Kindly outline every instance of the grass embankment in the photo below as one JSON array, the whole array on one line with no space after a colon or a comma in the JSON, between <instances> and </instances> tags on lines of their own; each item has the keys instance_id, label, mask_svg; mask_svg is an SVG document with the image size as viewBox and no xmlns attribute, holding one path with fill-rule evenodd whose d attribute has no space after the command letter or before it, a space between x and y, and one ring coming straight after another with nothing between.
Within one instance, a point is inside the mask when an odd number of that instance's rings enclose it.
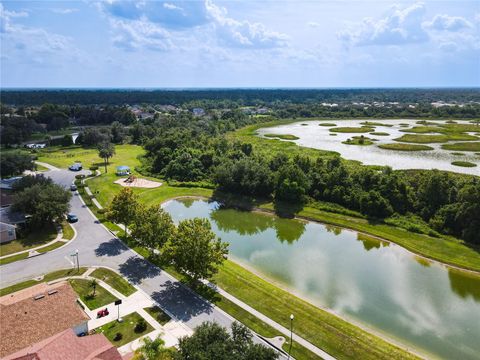
<instances>
[{"instance_id":1,"label":"grass embankment","mask_svg":"<svg viewBox=\"0 0 480 360\"><path fill-rule=\"evenodd\" d=\"M427 143L444 143L450 141L475 141L480 139L478 137L466 134L443 134L433 135L411 134L405 134L398 138L395 138L394 141L413 143L418 143L422 144Z\"/></svg>"},{"instance_id":2,"label":"grass embankment","mask_svg":"<svg viewBox=\"0 0 480 360\"><path fill-rule=\"evenodd\" d=\"M97 309L115 301L117 298L97 283L95 290L95 295L93 295L93 288L90 280L82 279L70 279L69 282L84 304L91 310Z\"/></svg>"},{"instance_id":3,"label":"grass embankment","mask_svg":"<svg viewBox=\"0 0 480 360\"><path fill-rule=\"evenodd\" d=\"M466 161L454 161L450 163L453 164L451 165L462 167L475 167L478 166L474 163L473 163Z\"/></svg>"},{"instance_id":4,"label":"grass embankment","mask_svg":"<svg viewBox=\"0 0 480 360\"><path fill-rule=\"evenodd\" d=\"M350 145L354 145L365 146L371 145L375 142L370 139L371 138L360 136L355 136L350 139L350 138L345 141L342 142L342 144Z\"/></svg>"},{"instance_id":5,"label":"grass embankment","mask_svg":"<svg viewBox=\"0 0 480 360\"><path fill-rule=\"evenodd\" d=\"M113 271L105 268L98 268L91 273L90 276L94 277L103 281L119 292L125 296L129 296L137 291L135 287L133 286L126 280L124 278Z\"/></svg>"},{"instance_id":6,"label":"grass embankment","mask_svg":"<svg viewBox=\"0 0 480 360\"><path fill-rule=\"evenodd\" d=\"M0 266L3 265L9 264L10 263L28 258L28 252L24 252L26 253L23 253L11 256L6 258L0 259Z\"/></svg>"},{"instance_id":7,"label":"grass embankment","mask_svg":"<svg viewBox=\"0 0 480 360\"><path fill-rule=\"evenodd\" d=\"M368 133L374 131L374 128L365 126L361 126L363 127L336 127L329 130L330 132L341 133Z\"/></svg>"},{"instance_id":8,"label":"grass embankment","mask_svg":"<svg viewBox=\"0 0 480 360\"><path fill-rule=\"evenodd\" d=\"M157 306L152 306L154 307L149 307L144 309L147 313L153 317L156 321L162 325L164 325L170 321L171 317L167 314L160 308Z\"/></svg>"},{"instance_id":9,"label":"grass embankment","mask_svg":"<svg viewBox=\"0 0 480 360\"><path fill-rule=\"evenodd\" d=\"M403 143L389 143L387 144L381 144L377 146L380 148L389 150L406 151L420 151L433 150L433 148L429 146L424 145L420 145Z\"/></svg>"},{"instance_id":10,"label":"grass embankment","mask_svg":"<svg viewBox=\"0 0 480 360\"><path fill-rule=\"evenodd\" d=\"M272 138L278 138L284 140L297 140L300 138L294 135L288 134L264 134L265 137Z\"/></svg>"},{"instance_id":11,"label":"grass embankment","mask_svg":"<svg viewBox=\"0 0 480 360\"><path fill-rule=\"evenodd\" d=\"M456 151L470 151L475 152L480 151L480 142L459 142L457 143L445 144L441 145L442 149Z\"/></svg>"},{"instance_id":12,"label":"grass embankment","mask_svg":"<svg viewBox=\"0 0 480 360\"><path fill-rule=\"evenodd\" d=\"M103 333L111 343L117 347L119 347L132 341L144 335L149 333L154 330L152 326L147 322L136 312L123 317L123 321L119 322L115 320L100 327L95 329L96 333ZM137 327L138 322L142 320L145 324L144 330L143 328L141 332ZM117 334L121 334L120 336Z\"/></svg>"},{"instance_id":13,"label":"grass embankment","mask_svg":"<svg viewBox=\"0 0 480 360\"><path fill-rule=\"evenodd\" d=\"M354 325L295 296L271 284L231 261L226 261L219 273L215 276L215 280L220 287L285 327L289 329L290 323L289 314L295 314L295 324L294 329L295 333L332 355L340 359L346 358L367 359L407 359L416 357L374 335L370 334Z\"/></svg>"},{"instance_id":14,"label":"grass embankment","mask_svg":"<svg viewBox=\"0 0 480 360\"><path fill-rule=\"evenodd\" d=\"M379 136L388 136L391 134L384 132L371 132L368 134L372 135Z\"/></svg>"},{"instance_id":15,"label":"grass embankment","mask_svg":"<svg viewBox=\"0 0 480 360\"><path fill-rule=\"evenodd\" d=\"M56 228L53 224L41 229L31 232L25 236L8 243L0 245L0 256L3 256L26 250L40 246L52 241L56 238L57 234Z\"/></svg>"},{"instance_id":16,"label":"grass embankment","mask_svg":"<svg viewBox=\"0 0 480 360\"><path fill-rule=\"evenodd\" d=\"M42 280L38 281L34 280L29 280L15 284L11 286L0 289L0 297L35 285L44 282L49 282L58 279L66 277L75 276L80 276L88 269L81 267L78 272L76 268L74 269L65 269L56 271L45 275Z\"/></svg>"}]
</instances>

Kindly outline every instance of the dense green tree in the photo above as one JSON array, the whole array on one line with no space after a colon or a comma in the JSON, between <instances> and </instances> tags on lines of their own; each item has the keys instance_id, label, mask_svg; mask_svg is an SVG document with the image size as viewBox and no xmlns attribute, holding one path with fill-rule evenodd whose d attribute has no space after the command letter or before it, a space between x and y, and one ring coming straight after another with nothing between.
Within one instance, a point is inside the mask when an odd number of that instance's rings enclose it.
<instances>
[{"instance_id":1,"label":"dense green tree","mask_svg":"<svg viewBox=\"0 0 480 360\"><path fill-rule=\"evenodd\" d=\"M16 181L12 184L12 188L14 192L18 192L37 184L44 185L53 184L52 178L46 177L42 174L38 174L36 175L30 175L24 176L20 179Z\"/></svg>"},{"instance_id":2,"label":"dense green tree","mask_svg":"<svg viewBox=\"0 0 480 360\"><path fill-rule=\"evenodd\" d=\"M98 146L100 144L110 141L110 135L97 128L88 128L79 134L79 136L77 139L77 143L81 144L86 147Z\"/></svg>"},{"instance_id":3,"label":"dense green tree","mask_svg":"<svg viewBox=\"0 0 480 360\"><path fill-rule=\"evenodd\" d=\"M110 221L118 223L123 224L125 229L125 235L127 235L127 227L132 223L135 218L139 204L138 203L138 195L134 194L133 190L129 188L123 188L120 192L115 195L108 209L107 213L107 217Z\"/></svg>"},{"instance_id":4,"label":"dense green tree","mask_svg":"<svg viewBox=\"0 0 480 360\"><path fill-rule=\"evenodd\" d=\"M292 162L279 168L276 176L275 199L278 200L288 201L296 203L300 203L304 201L310 185L307 177L300 167Z\"/></svg>"},{"instance_id":5,"label":"dense green tree","mask_svg":"<svg viewBox=\"0 0 480 360\"><path fill-rule=\"evenodd\" d=\"M161 250L165 245L175 234L175 226L170 215L159 206L144 207L142 206L138 208L138 209L133 222L131 232L132 237L142 246L153 252L153 250Z\"/></svg>"},{"instance_id":6,"label":"dense green tree","mask_svg":"<svg viewBox=\"0 0 480 360\"><path fill-rule=\"evenodd\" d=\"M186 360L196 359L221 360L227 359L234 360L273 360L278 358L278 354L273 350L262 345L253 343L251 332L246 327L235 322L232 324L231 335L227 330L216 323L209 322L205 322L196 328L192 336L180 339L179 346L179 359Z\"/></svg>"},{"instance_id":7,"label":"dense green tree","mask_svg":"<svg viewBox=\"0 0 480 360\"><path fill-rule=\"evenodd\" d=\"M111 129L110 127L112 141L113 143L120 144L124 142L126 137L126 130L124 126L119 122L118 121L114 121L111 125Z\"/></svg>"},{"instance_id":8,"label":"dense green tree","mask_svg":"<svg viewBox=\"0 0 480 360\"><path fill-rule=\"evenodd\" d=\"M188 276L192 281L194 285L201 279L207 279L214 275L218 270L218 266L221 265L226 258L228 253L228 244L221 241L211 229L210 222L206 219L195 218L181 221L178 226L177 230L170 242L167 252L168 256L172 261L177 271Z\"/></svg>"},{"instance_id":9,"label":"dense green tree","mask_svg":"<svg viewBox=\"0 0 480 360\"><path fill-rule=\"evenodd\" d=\"M30 221L32 228L40 227L41 228L55 221L61 221L70 208L69 202L71 198L71 193L62 187L52 183L42 184L38 183L15 193L14 202L12 206L13 210L22 212L31 216Z\"/></svg>"},{"instance_id":10,"label":"dense green tree","mask_svg":"<svg viewBox=\"0 0 480 360\"><path fill-rule=\"evenodd\" d=\"M4 178L22 174L26 170L34 170L35 166L31 155L23 153L18 151L19 152L9 152L1 154L0 169L1 176Z\"/></svg>"}]
</instances>

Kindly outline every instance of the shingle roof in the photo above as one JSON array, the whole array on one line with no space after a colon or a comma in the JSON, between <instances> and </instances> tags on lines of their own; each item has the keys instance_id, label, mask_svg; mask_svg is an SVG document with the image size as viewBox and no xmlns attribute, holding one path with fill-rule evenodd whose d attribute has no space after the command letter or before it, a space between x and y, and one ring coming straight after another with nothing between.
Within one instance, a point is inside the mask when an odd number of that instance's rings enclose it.
<instances>
[{"instance_id":1,"label":"shingle roof","mask_svg":"<svg viewBox=\"0 0 480 360\"><path fill-rule=\"evenodd\" d=\"M98 334L81 337L77 337L72 329L68 329L51 337L19 351L6 357L2 360L62 360L66 359L71 360L121 360L122 358L118 351L108 340L103 334Z\"/></svg>"},{"instance_id":2,"label":"shingle roof","mask_svg":"<svg viewBox=\"0 0 480 360\"><path fill-rule=\"evenodd\" d=\"M89 319L76 302L77 295L66 281L51 285L44 283L4 296L0 298L0 358L50 337L60 332L80 324ZM45 296L35 301L34 297L41 294ZM49 296L48 293L56 290L57 291Z\"/></svg>"}]
</instances>

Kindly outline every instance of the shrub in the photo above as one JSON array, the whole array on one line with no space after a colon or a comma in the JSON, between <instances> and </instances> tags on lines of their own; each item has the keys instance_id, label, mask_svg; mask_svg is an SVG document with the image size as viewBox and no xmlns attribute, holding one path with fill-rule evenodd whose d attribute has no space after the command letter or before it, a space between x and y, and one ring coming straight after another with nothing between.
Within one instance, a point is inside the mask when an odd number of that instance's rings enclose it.
<instances>
[{"instance_id":1,"label":"shrub","mask_svg":"<svg viewBox=\"0 0 480 360\"><path fill-rule=\"evenodd\" d=\"M89 169L92 171L94 171L98 170L98 166L91 166Z\"/></svg>"},{"instance_id":2,"label":"shrub","mask_svg":"<svg viewBox=\"0 0 480 360\"><path fill-rule=\"evenodd\" d=\"M139 319L136 324L134 330L137 333L141 333L146 330L147 326L146 321L142 318L143 319Z\"/></svg>"},{"instance_id":3,"label":"shrub","mask_svg":"<svg viewBox=\"0 0 480 360\"><path fill-rule=\"evenodd\" d=\"M99 209L97 211L98 214L105 214L107 211L107 209L103 208Z\"/></svg>"},{"instance_id":4,"label":"shrub","mask_svg":"<svg viewBox=\"0 0 480 360\"><path fill-rule=\"evenodd\" d=\"M116 336L112 339L115 341L120 341L123 337L122 333L118 332L114 335Z\"/></svg>"},{"instance_id":5,"label":"shrub","mask_svg":"<svg viewBox=\"0 0 480 360\"><path fill-rule=\"evenodd\" d=\"M86 176L82 174L79 174L74 176L76 177L74 178L78 179L82 179Z\"/></svg>"}]
</instances>

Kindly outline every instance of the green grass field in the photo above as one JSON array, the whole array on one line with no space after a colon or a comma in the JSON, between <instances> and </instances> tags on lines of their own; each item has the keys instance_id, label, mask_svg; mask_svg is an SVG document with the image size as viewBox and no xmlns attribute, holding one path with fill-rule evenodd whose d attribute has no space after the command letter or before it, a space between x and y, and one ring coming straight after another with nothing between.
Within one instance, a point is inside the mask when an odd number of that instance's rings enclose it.
<instances>
[{"instance_id":1,"label":"green grass field","mask_svg":"<svg viewBox=\"0 0 480 360\"><path fill-rule=\"evenodd\" d=\"M82 279L71 279L69 281L71 285L80 298L87 307L92 310L102 307L117 300L117 298L105 289L98 284L96 285L95 296L93 296L93 289L90 285L90 280Z\"/></svg>"},{"instance_id":2,"label":"green grass field","mask_svg":"<svg viewBox=\"0 0 480 360\"><path fill-rule=\"evenodd\" d=\"M412 134L405 134L398 138L392 139L395 141L411 143L418 143L422 144L429 143L442 143L450 141L475 141L480 139L478 137L466 134L458 134L442 134L434 135Z\"/></svg>"},{"instance_id":3,"label":"green grass field","mask_svg":"<svg viewBox=\"0 0 480 360\"><path fill-rule=\"evenodd\" d=\"M141 319L144 320L139 314L135 312L123 317L123 321L119 322L115 320L100 327L96 329L96 333L103 333L111 343L117 347L119 347L132 341L144 335L149 333L154 330L150 324L146 322L146 327L144 331L138 332L135 331L135 326ZM117 333L121 333L121 338L117 339Z\"/></svg>"},{"instance_id":4,"label":"green grass field","mask_svg":"<svg viewBox=\"0 0 480 360\"><path fill-rule=\"evenodd\" d=\"M154 307L150 307L143 309L150 315L158 322L162 325L164 325L170 321L171 319L172 318L161 309L157 306L152 306Z\"/></svg>"},{"instance_id":5,"label":"green grass field","mask_svg":"<svg viewBox=\"0 0 480 360\"><path fill-rule=\"evenodd\" d=\"M74 231L72 227L68 222L64 221L62 224L62 228L63 234L62 238L66 240L71 240L74 236Z\"/></svg>"},{"instance_id":6,"label":"green grass field","mask_svg":"<svg viewBox=\"0 0 480 360\"><path fill-rule=\"evenodd\" d=\"M0 289L0 296L2 296L13 293L20 290L33 286L42 282L49 282L61 278L73 276L80 276L88 269L81 267L78 272L76 268L74 269L65 269L53 272L45 275L44 278L40 281L33 280L29 280L22 282Z\"/></svg>"},{"instance_id":7,"label":"green grass field","mask_svg":"<svg viewBox=\"0 0 480 360\"><path fill-rule=\"evenodd\" d=\"M0 256L7 255L37 247L45 244L55 239L57 235L56 227L52 225L39 230L31 232L27 235L11 242L4 244L0 245Z\"/></svg>"},{"instance_id":8,"label":"green grass field","mask_svg":"<svg viewBox=\"0 0 480 360\"><path fill-rule=\"evenodd\" d=\"M300 138L294 135L288 134L264 134L265 137L272 138L276 138L284 140L297 140Z\"/></svg>"},{"instance_id":9,"label":"green grass field","mask_svg":"<svg viewBox=\"0 0 480 360\"><path fill-rule=\"evenodd\" d=\"M331 132L342 133L368 133L374 131L374 128L366 126L361 126L363 127L336 127L328 130Z\"/></svg>"},{"instance_id":10,"label":"green grass field","mask_svg":"<svg viewBox=\"0 0 480 360\"><path fill-rule=\"evenodd\" d=\"M424 145L420 145L403 143L389 143L387 144L381 144L377 146L380 148L389 150L406 151L418 151L433 150L433 148L429 146Z\"/></svg>"},{"instance_id":11,"label":"green grass field","mask_svg":"<svg viewBox=\"0 0 480 360\"><path fill-rule=\"evenodd\" d=\"M478 142L462 142L447 144L443 144L441 147L446 150L459 151L469 151L476 152L480 151L480 141Z\"/></svg>"},{"instance_id":12,"label":"green grass field","mask_svg":"<svg viewBox=\"0 0 480 360\"><path fill-rule=\"evenodd\" d=\"M474 163L466 161L453 161L451 164L455 166L466 167L475 167L478 166Z\"/></svg>"},{"instance_id":13,"label":"green grass field","mask_svg":"<svg viewBox=\"0 0 480 360\"><path fill-rule=\"evenodd\" d=\"M53 147L43 150L38 153L38 161L45 162L60 168L67 168L76 161L82 162L84 168L87 169L91 166L99 166L99 168L103 173L103 159L98 157L98 151L95 149L86 149L79 146L71 146L65 148L57 147ZM116 145L115 148L116 154L110 160L110 166L108 166L108 171L115 172L115 167L121 165L127 165L130 163L135 162L138 156L144 154L144 151L142 147L134 145Z\"/></svg>"},{"instance_id":14,"label":"green grass field","mask_svg":"<svg viewBox=\"0 0 480 360\"><path fill-rule=\"evenodd\" d=\"M98 268L91 273L90 276L94 277L103 281L125 296L129 296L137 291L135 287L133 286L126 280L121 276L111 270L104 268Z\"/></svg>"}]
</instances>

